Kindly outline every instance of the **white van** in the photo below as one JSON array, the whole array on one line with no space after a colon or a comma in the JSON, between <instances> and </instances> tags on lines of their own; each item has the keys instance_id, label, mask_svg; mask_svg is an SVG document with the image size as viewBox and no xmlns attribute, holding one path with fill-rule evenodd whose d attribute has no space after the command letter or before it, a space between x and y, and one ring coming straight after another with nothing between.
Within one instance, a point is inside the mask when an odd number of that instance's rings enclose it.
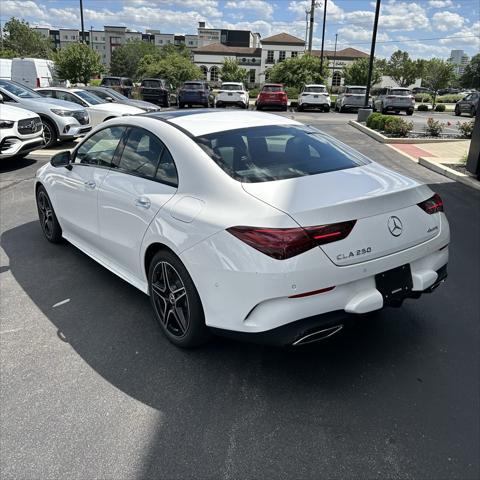
<instances>
[{"instance_id":1,"label":"white van","mask_svg":"<svg viewBox=\"0 0 480 480\"><path fill-rule=\"evenodd\" d=\"M36 88L53 86L54 82L54 62L50 60L31 58L15 58L12 60L11 75L11 80L15 81L32 89Z\"/></svg>"},{"instance_id":2,"label":"white van","mask_svg":"<svg viewBox=\"0 0 480 480\"><path fill-rule=\"evenodd\" d=\"M11 76L12 60L10 59L5 59L1 58L0 61L0 79L9 80L11 80Z\"/></svg>"}]
</instances>

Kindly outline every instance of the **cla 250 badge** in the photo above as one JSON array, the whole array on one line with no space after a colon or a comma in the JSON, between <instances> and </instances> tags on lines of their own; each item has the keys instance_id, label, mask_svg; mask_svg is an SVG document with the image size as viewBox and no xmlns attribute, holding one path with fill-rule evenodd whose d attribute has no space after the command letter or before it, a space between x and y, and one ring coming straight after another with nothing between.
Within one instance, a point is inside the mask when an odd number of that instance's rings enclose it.
<instances>
[{"instance_id":1,"label":"cla 250 badge","mask_svg":"<svg viewBox=\"0 0 480 480\"><path fill-rule=\"evenodd\" d=\"M337 257L336 257L338 261L345 260L356 257L357 256L361 256L372 252L372 247L368 247L360 249L353 251L351 251L347 253L342 253L337 255Z\"/></svg>"}]
</instances>

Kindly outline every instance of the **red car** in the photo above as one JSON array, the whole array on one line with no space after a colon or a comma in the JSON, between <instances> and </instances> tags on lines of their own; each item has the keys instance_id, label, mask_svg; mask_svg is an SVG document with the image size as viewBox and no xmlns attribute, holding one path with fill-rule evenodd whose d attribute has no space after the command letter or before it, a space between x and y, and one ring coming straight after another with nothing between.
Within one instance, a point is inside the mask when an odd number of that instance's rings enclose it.
<instances>
[{"instance_id":1,"label":"red car","mask_svg":"<svg viewBox=\"0 0 480 480\"><path fill-rule=\"evenodd\" d=\"M256 109L261 110L266 107L280 107L282 110L287 111L288 99L287 95L282 84L265 84L259 94L256 101Z\"/></svg>"}]
</instances>

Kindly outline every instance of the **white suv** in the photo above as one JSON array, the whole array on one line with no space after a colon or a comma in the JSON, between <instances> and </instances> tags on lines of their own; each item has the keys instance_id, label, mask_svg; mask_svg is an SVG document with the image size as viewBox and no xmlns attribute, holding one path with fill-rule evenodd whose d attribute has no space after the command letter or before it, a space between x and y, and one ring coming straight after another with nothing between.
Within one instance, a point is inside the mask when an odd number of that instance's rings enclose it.
<instances>
[{"instance_id":1,"label":"white suv","mask_svg":"<svg viewBox=\"0 0 480 480\"><path fill-rule=\"evenodd\" d=\"M235 105L240 107L244 109L248 109L249 103L249 94L245 87L243 83L231 82L223 82L217 95L215 104L217 108L224 107L228 105Z\"/></svg>"},{"instance_id":2,"label":"white suv","mask_svg":"<svg viewBox=\"0 0 480 480\"><path fill-rule=\"evenodd\" d=\"M31 111L3 104L0 99L0 159L10 158L24 156L33 150L44 147L43 130L43 125L39 116Z\"/></svg>"},{"instance_id":3,"label":"white suv","mask_svg":"<svg viewBox=\"0 0 480 480\"><path fill-rule=\"evenodd\" d=\"M326 112L330 111L331 101L328 91L324 85L312 84L308 84L310 85L305 85L303 89L298 98L298 105L297 110L302 111L308 108L319 108Z\"/></svg>"},{"instance_id":4,"label":"white suv","mask_svg":"<svg viewBox=\"0 0 480 480\"><path fill-rule=\"evenodd\" d=\"M385 114L389 111L393 111L398 114L401 111L405 111L407 115L412 115L414 111L415 99L412 93L409 89L400 87L388 87L380 90L373 103L373 111L380 111Z\"/></svg>"},{"instance_id":5,"label":"white suv","mask_svg":"<svg viewBox=\"0 0 480 480\"><path fill-rule=\"evenodd\" d=\"M364 107L365 102L366 86L345 86L343 92L338 95L335 106L335 110L341 113L350 110L356 110L360 108ZM371 106L372 102L372 98L370 95L368 101L368 106Z\"/></svg>"}]
</instances>

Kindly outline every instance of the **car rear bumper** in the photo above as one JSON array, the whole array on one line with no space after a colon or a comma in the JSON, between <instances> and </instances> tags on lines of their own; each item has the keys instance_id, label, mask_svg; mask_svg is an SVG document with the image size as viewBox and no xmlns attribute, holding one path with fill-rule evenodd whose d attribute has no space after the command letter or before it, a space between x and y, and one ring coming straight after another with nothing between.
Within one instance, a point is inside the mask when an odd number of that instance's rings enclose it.
<instances>
[{"instance_id":1,"label":"car rear bumper","mask_svg":"<svg viewBox=\"0 0 480 480\"><path fill-rule=\"evenodd\" d=\"M384 105L384 109L388 110L403 111L413 111L414 109L414 105Z\"/></svg>"},{"instance_id":2,"label":"car rear bumper","mask_svg":"<svg viewBox=\"0 0 480 480\"><path fill-rule=\"evenodd\" d=\"M275 260L251 248L234 238L227 232L221 232L183 252L181 257L197 287L204 309L207 326L220 329L253 334L274 329L305 318L338 311L354 314L361 314L384 308L384 298L376 286L376 275L406 264L410 265L412 277L412 294L416 295L431 287L438 279L437 273L448 261L449 228L445 217L442 217L442 227L437 236L430 240L405 250L368 261L340 267L333 264L319 247L287 260Z\"/></svg>"}]
</instances>

